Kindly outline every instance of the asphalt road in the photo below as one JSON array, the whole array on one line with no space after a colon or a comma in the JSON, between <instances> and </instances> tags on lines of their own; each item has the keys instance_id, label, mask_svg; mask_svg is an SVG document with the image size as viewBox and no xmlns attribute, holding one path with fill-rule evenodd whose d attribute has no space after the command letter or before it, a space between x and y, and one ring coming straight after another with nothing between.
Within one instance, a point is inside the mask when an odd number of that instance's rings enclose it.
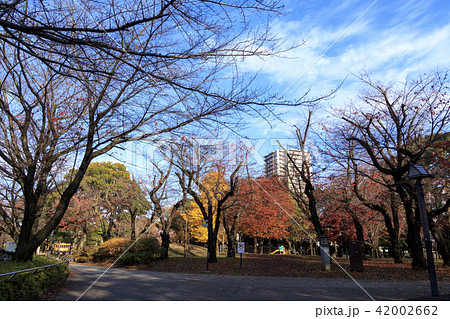
<instances>
[{"instance_id":1,"label":"asphalt road","mask_svg":"<svg viewBox=\"0 0 450 319\"><path fill-rule=\"evenodd\" d=\"M259 301L263 300L278 301L328 301L413 300L426 299L430 292L429 282L425 281L418 282L406 281L360 281L356 284L353 280L337 279L322 279L254 276L230 276L206 274L187 274L143 271L112 268L108 270L104 267L75 264L70 264L71 274L66 285L61 289L49 296L47 300L118 301L203 301L207 300L222 301ZM440 295L445 295L444 300L448 300L450 293L450 282L439 282Z\"/></svg>"}]
</instances>

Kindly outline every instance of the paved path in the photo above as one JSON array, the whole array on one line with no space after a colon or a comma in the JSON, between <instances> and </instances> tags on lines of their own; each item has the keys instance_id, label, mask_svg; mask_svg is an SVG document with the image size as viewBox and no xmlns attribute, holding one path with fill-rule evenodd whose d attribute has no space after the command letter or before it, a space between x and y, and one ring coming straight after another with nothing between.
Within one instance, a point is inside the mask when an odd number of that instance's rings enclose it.
<instances>
[{"instance_id":1,"label":"paved path","mask_svg":"<svg viewBox=\"0 0 450 319\"><path fill-rule=\"evenodd\" d=\"M429 282L379 281L357 281L367 292L367 293L352 280L338 279L320 279L252 276L231 276L204 274L188 274L142 271L113 268L109 269L87 292L92 283L108 268L75 264L71 264L71 275L66 286L62 289L50 296L48 300L91 300L114 301L118 300L137 301L155 300L166 301L174 301L178 300L191 301L215 300L226 301L257 301L261 300L282 301L292 300L303 301L332 301L371 300L401 300L415 299L428 296L430 292ZM450 295L450 282L439 282L441 295Z\"/></svg>"}]
</instances>

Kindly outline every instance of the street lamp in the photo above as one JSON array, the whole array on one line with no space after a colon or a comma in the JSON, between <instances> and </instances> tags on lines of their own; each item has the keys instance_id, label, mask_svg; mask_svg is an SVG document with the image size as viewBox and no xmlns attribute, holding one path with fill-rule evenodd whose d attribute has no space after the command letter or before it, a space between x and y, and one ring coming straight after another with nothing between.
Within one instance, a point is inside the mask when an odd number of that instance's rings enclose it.
<instances>
[{"instance_id":1,"label":"street lamp","mask_svg":"<svg viewBox=\"0 0 450 319\"><path fill-rule=\"evenodd\" d=\"M412 180L416 180L417 195L422 226L427 256L427 264L432 296L435 297L439 296L438 286L437 281L435 268L434 261L432 253L432 245L431 241L427 214L425 206L424 193L421 182L422 178L432 177L423 166L410 163L408 174L408 178Z\"/></svg>"},{"instance_id":2,"label":"street lamp","mask_svg":"<svg viewBox=\"0 0 450 319\"><path fill-rule=\"evenodd\" d=\"M427 171L424 166L418 165L411 163L410 164L410 165L408 173L408 178L410 179L414 179L419 180L422 178L431 177L431 176Z\"/></svg>"}]
</instances>

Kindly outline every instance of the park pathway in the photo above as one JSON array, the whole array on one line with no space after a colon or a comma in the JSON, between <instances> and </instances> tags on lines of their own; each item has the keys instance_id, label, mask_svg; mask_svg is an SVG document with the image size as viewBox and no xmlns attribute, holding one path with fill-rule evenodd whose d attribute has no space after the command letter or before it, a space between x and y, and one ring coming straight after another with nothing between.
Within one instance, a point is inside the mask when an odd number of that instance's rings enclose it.
<instances>
[{"instance_id":1,"label":"park pathway","mask_svg":"<svg viewBox=\"0 0 450 319\"><path fill-rule=\"evenodd\" d=\"M379 300L408 300L428 297L430 292L429 283L425 281L418 282L406 281L358 281L362 288L352 280L336 279L330 279L246 276L230 276L206 274L191 274L156 272L111 268L102 276L101 275L107 268L103 267L77 264L70 264L71 274L66 285L61 289L50 295L47 300L116 301L146 301L150 300L159 301L202 301L206 300L225 301L258 301L262 300L281 301L328 301L346 301L357 300L362 301ZM450 296L450 282L439 282L439 288L442 295ZM98 277L102 277L92 287L88 289Z\"/></svg>"}]
</instances>

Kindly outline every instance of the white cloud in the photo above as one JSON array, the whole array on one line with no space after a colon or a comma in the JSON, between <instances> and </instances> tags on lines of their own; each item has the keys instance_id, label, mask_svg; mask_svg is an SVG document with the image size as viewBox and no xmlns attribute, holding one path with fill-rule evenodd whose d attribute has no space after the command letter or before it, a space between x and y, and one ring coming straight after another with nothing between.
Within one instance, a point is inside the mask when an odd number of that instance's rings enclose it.
<instances>
[{"instance_id":1,"label":"white cloud","mask_svg":"<svg viewBox=\"0 0 450 319\"><path fill-rule=\"evenodd\" d=\"M328 53L321 57L322 53L337 39L344 33L346 25L336 29L315 27L309 31L310 37L307 44L289 52L286 59L274 57L263 61L256 58L246 59L244 68L249 71L261 71L261 75L267 78L281 91L301 77L298 83L290 92L291 98L296 90L304 90L312 86L314 92L326 93L351 73L357 73L364 68L373 70L374 76L395 81L403 81L407 74L418 71L450 66L450 23L426 32L412 26L407 26L403 23L385 28L365 23L355 25ZM301 25L299 21L290 22L280 22L275 29L283 30L277 34L284 36L287 42L291 41L300 42L304 37L297 32L297 38L293 40L292 36ZM418 15L411 13L413 18Z\"/></svg>"},{"instance_id":2,"label":"white cloud","mask_svg":"<svg viewBox=\"0 0 450 319\"><path fill-rule=\"evenodd\" d=\"M297 98L311 87L310 95L316 96L328 93L348 77L345 83L333 100L325 103L323 112L319 115L319 119L325 121L329 115L327 107L342 107L352 99L356 99L361 84L351 74L357 74L364 69L371 70L375 80L403 82L411 74L450 67L450 23L448 19L438 19L435 15L448 16L445 12L436 11L436 7L442 4L429 1L396 1L388 3L379 1L367 14L346 32L347 29L354 21L373 1L363 3L356 1L345 1L340 8L323 8L319 10L309 3L305 17L300 9L292 12L302 19L280 20L275 21L274 32L287 43L300 43L307 39L307 44L285 54L286 59L275 57L263 60L252 58L245 60L244 69L251 72L260 71L260 79L266 84L270 83L278 93L283 93L295 80L300 79L285 95L289 98ZM283 117L284 123L277 120L271 121L272 127L262 120L256 122L253 130L251 130L252 137L262 136L268 138L281 135L292 136L293 124L300 124L305 116L294 110ZM321 56L336 39L340 39L325 55Z\"/></svg>"}]
</instances>

